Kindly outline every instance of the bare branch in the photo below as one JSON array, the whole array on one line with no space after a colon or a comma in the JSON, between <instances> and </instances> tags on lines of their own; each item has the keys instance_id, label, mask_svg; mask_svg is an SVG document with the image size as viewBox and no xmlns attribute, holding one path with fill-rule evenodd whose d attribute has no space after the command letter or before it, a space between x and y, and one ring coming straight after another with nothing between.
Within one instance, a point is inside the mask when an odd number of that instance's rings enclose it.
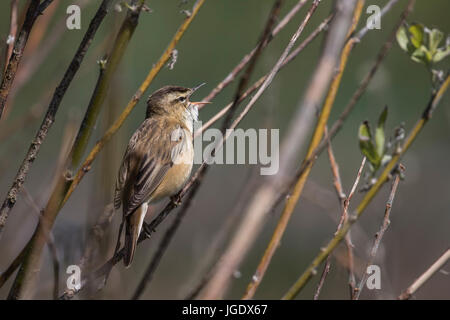
<instances>
[{"instance_id":1,"label":"bare branch","mask_svg":"<svg viewBox=\"0 0 450 320\"><path fill-rule=\"evenodd\" d=\"M330 270L331 265L330 258L331 257L328 257L326 262L320 279L314 295L313 300L318 300L321 290L324 284L326 278Z\"/></svg>"},{"instance_id":2,"label":"bare branch","mask_svg":"<svg viewBox=\"0 0 450 320\"><path fill-rule=\"evenodd\" d=\"M25 19L18 36L15 41L13 49L4 73L0 87L0 120L4 110L8 96L16 74L20 62L29 36L33 27L34 23L38 17L52 1L46 1L40 6L40 0L32 0L27 10Z\"/></svg>"},{"instance_id":3,"label":"bare branch","mask_svg":"<svg viewBox=\"0 0 450 320\"><path fill-rule=\"evenodd\" d=\"M369 266L373 264L375 258L380 244L385 233L390 223L390 214L394 199L400 179L400 174L401 173L397 172L393 181L388 201L387 201L382 225L380 229L376 234L374 243L372 248L370 254L368 261L364 270L363 271L363 275L357 288L354 288L352 300L358 300L366 282L367 278L367 273L366 271ZM399 168L400 172L404 172L404 168L402 164L399 164Z\"/></svg>"},{"instance_id":4,"label":"bare branch","mask_svg":"<svg viewBox=\"0 0 450 320\"><path fill-rule=\"evenodd\" d=\"M413 294L425 283L440 269L445 265L450 258L450 249L447 249L442 256L437 259L420 277L415 280L413 284L406 289L398 298L400 300L406 300L410 299Z\"/></svg>"},{"instance_id":5,"label":"bare branch","mask_svg":"<svg viewBox=\"0 0 450 320\"><path fill-rule=\"evenodd\" d=\"M10 15L10 26L8 36L6 40L5 60L4 67L4 71L5 73L10 58L12 54L14 44L16 36L17 30L17 22L18 0L11 0L11 5L10 3L11 8ZM0 116L1 118L1 113Z\"/></svg>"}]
</instances>

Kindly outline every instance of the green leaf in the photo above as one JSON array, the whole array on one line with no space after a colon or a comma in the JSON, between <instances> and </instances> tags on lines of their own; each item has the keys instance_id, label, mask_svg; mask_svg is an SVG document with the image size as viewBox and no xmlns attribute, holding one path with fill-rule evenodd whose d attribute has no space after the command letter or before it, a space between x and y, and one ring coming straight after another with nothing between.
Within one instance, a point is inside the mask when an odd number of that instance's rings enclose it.
<instances>
[{"instance_id":1,"label":"green leaf","mask_svg":"<svg viewBox=\"0 0 450 320\"><path fill-rule=\"evenodd\" d=\"M415 48L419 48L423 43L424 37L425 37L424 33L425 33L423 24L415 23L410 26L408 30L410 35L410 41Z\"/></svg>"},{"instance_id":2,"label":"green leaf","mask_svg":"<svg viewBox=\"0 0 450 320\"><path fill-rule=\"evenodd\" d=\"M442 60L449 55L450 55L450 37L448 37L446 43L446 47L440 48L437 49L436 52L433 57L433 62L438 62Z\"/></svg>"},{"instance_id":3,"label":"green leaf","mask_svg":"<svg viewBox=\"0 0 450 320\"><path fill-rule=\"evenodd\" d=\"M399 45L403 50L407 52L409 51L408 48L409 38L407 32L406 27L402 25L397 32L396 37Z\"/></svg>"},{"instance_id":4,"label":"green leaf","mask_svg":"<svg viewBox=\"0 0 450 320\"><path fill-rule=\"evenodd\" d=\"M411 59L416 62L423 63L427 65L431 62L432 58L430 53L427 49L426 47L422 46L421 47L415 50L414 51L411 55Z\"/></svg>"},{"instance_id":5,"label":"green leaf","mask_svg":"<svg viewBox=\"0 0 450 320\"><path fill-rule=\"evenodd\" d=\"M360 125L359 130L359 143L360 149L363 155L365 155L369 161L373 166L376 170L379 167L380 161L375 148L372 142L372 138L368 122L366 121Z\"/></svg>"},{"instance_id":6,"label":"green leaf","mask_svg":"<svg viewBox=\"0 0 450 320\"><path fill-rule=\"evenodd\" d=\"M434 55L440 43L444 36L443 32L437 29L433 29L430 31L429 38L429 51Z\"/></svg>"},{"instance_id":7,"label":"green leaf","mask_svg":"<svg viewBox=\"0 0 450 320\"><path fill-rule=\"evenodd\" d=\"M387 106L386 105L379 117L377 127L375 131L375 138L376 150L378 157L378 158L382 158L384 154L385 146L385 123L387 118L388 110Z\"/></svg>"}]
</instances>

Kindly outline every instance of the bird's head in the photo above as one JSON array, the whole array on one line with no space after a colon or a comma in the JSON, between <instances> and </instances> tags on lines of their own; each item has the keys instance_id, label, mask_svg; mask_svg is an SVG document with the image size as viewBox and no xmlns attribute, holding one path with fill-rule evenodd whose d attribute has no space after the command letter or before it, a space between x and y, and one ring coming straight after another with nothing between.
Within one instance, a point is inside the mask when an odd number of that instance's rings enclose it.
<instances>
[{"instance_id":1,"label":"bird's head","mask_svg":"<svg viewBox=\"0 0 450 320\"><path fill-rule=\"evenodd\" d=\"M159 89L149 96L147 101L147 105L146 118L150 117L155 114L167 114L178 115L183 116L190 106L205 104L210 102L191 102L190 99L191 95L199 88L204 84L201 85L191 88L176 86L166 86Z\"/></svg>"}]
</instances>

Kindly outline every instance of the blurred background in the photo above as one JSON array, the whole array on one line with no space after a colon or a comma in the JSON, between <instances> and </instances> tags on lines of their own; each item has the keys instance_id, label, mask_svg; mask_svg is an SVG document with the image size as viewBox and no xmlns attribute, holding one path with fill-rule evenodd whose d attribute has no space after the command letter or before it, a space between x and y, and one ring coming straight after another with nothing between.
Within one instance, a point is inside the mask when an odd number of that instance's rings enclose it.
<instances>
[{"instance_id":1,"label":"blurred background","mask_svg":"<svg viewBox=\"0 0 450 320\"><path fill-rule=\"evenodd\" d=\"M146 97L155 90L168 84L192 87L206 81L195 97L199 99L209 93L256 44L274 1L230 1L207 1L178 45L178 59L172 71L164 67L123 126L110 142L58 216L53 232L60 261L60 291L65 290L66 266L78 263L92 223L111 201L118 168L128 140L144 118ZM375 262L381 267L381 290L364 290L361 299L394 299L437 259L450 245L450 95L446 94L429 122L402 161L406 168L405 179L400 184L392 210L391 223ZM19 69L26 67L16 78L5 118L0 121L0 193L2 202L38 129L55 88L61 79L100 1L56 0L36 22ZM209 246L237 205L241 194L251 192L260 179L258 166L246 165L212 165L189 211L142 298L149 299L183 299L205 273L204 258ZM49 195L62 148L72 139L82 119L98 76L97 61L108 51L126 13L111 10L99 30L76 76L62 102L54 124L26 180L25 189L10 215L0 246L0 271L4 271L29 239L38 221L36 208L44 208ZM374 123L385 105L390 108L386 128L390 136L401 122L408 132L419 118L429 99L431 91L429 75L424 65L412 62L396 42L364 95L333 142L336 159L339 163L344 189L349 192L362 159L358 144L357 131L361 121L368 120ZM333 235L340 210L326 153L316 163L284 236L255 298L279 299L309 264L318 251ZM115 76L87 151L120 113L168 44L184 17L180 10L192 8L193 1L172 0L168 1L147 1L152 13L142 13L138 25ZM278 74L239 128L279 128L281 140L307 86L320 54L322 34L291 63ZM381 30L371 30L352 52L330 119L330 124L336 119L371 66L379 49L389 35L406 4L406 0L400 0L381 21ZM164 232L176 213L176 209L157 230L153 238L139 246L133 265L127 270L119 263L113 270L106 286L101 292L79 298L126 299L131 297ZM367 260L368 251L381 224L390 187L386 184L354 228L355 261L358 278ZM261 235L233 279L227 298L241 297L266 247L279 216L279 208L269 218ZM450 2L446 0L423 1L419 0L408 20L439 28L447 35L450 31ZM269 45L258 62L251 82L268 72L276 62L310 5L310 0L289 24ZM345 247L340 245L333 256L331 272L322 290L322 299L348 299L347 271L342 264ZM450 299L450 275L439 271L414 295L420 299ZM206 121L232 100L236 87L234 82L201 111L199 119ZM46 299L51 298L53 279L51 259L47 248L36 297ZM121 214L116 214L101 247L98 264L110 257L114 249ZM332 0L322 1L298 43L331 13ZM81 30L65 29L66 7L77 3L81 8ZM9 1L0 1L0 36L3 44L9 31ZM299 295L300 299L311 299L319 277L315 277ZM25 65L32 55L45 56L39 64ZM298 1L286 0L282 10L281 17ZM12 283L11 278L0 291L0 297L5 298ZM388 1L367 0L365 6L376 4L382 6ZM449 58L438 64L440 69L449 70ZM362 196L358 192L349 207L355 208ZM364 9L358 29L364 25L368 16ZM20 9L28 2L19 1Z\"/></svg>"}]
</instances>

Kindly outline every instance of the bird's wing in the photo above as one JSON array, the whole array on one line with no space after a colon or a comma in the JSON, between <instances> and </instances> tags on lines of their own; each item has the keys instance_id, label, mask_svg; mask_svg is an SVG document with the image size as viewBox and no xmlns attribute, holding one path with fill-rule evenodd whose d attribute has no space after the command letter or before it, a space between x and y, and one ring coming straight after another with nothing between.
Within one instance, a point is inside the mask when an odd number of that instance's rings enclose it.
<instances>
[{"instance_id":1,"label":"bird's wing","mask_svg":"<svg viewBox=\"0 0 450 320\"><path fill-rule=\"evenodd\" d=\"M155 119L150 118L145 120L131 138L124 156L117 180L114 201L116 209L120 207L121 201L123 206L123 212L125 217L134 212L141 204L147 200L159 185L167 172L183 151L188 138L186 131L181 127L179 123L167 120Z\"/></svg>"}]
</instances>

